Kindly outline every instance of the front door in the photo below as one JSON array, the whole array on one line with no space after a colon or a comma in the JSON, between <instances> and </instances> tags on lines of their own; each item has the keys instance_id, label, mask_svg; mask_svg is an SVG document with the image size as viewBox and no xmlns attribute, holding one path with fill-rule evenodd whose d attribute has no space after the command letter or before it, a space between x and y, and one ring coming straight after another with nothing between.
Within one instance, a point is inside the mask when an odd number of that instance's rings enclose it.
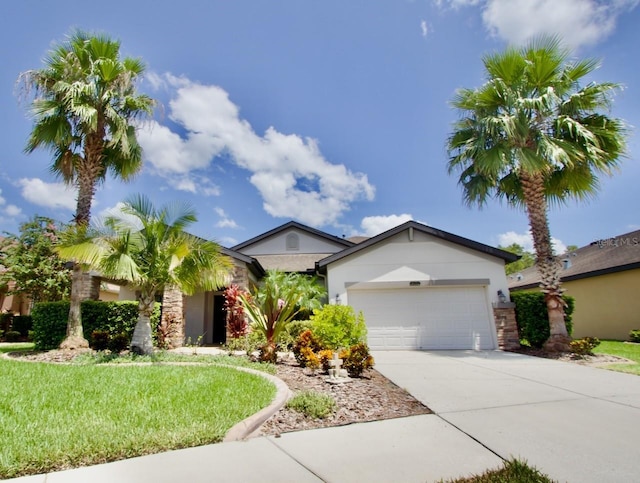
<instances>
[{"instance_id":1,"label":"front door","mask_svg":"<svg viewBox=\"0 0 640 483\"><path fill-rule=\"evenodd\" d=\"M213 316L213 344L226 344L226 312L224 309L224 303L225 299L223 295L214 295Z\"/></svg>"}]
</instances>

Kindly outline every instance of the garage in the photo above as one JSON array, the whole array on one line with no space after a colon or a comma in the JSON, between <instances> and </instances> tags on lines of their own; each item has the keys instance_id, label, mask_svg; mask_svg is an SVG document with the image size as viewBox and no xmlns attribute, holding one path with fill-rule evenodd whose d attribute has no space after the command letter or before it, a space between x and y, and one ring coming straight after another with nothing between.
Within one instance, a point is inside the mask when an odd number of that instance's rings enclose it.
<instances>
[{"instance_id":1,"label":"garage","mask_svg":"<svg viewBox=\"0 0 640 483\"><path fill-rule=\"evenodd\" d=\"M363 312L368 331L368 340L370 348L374 350L432 349L476 349L487 350L496 348L495 331L491 319L486 288L482 286L454 287L428 287L396 289L353 289L348 291L349 304L358 312Z\"/></svg>"}]
</instances>

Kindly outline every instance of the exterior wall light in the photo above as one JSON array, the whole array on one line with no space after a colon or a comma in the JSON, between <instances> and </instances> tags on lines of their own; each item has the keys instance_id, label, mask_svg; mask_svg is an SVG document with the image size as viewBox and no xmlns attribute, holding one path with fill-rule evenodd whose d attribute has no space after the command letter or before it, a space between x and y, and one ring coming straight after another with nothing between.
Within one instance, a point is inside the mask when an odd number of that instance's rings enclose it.
<instances>
[{"instance_id":1,"label":"exterior wall light","mask_svg":"<svg viewBox=\"0 0 640 483\"><path fill-rule=\"evenodd\" d=\"M500 303L506 303L507 298L503 291L502 290L498 290L497 292L498 298Z\"/></svg>"}]
</instances>

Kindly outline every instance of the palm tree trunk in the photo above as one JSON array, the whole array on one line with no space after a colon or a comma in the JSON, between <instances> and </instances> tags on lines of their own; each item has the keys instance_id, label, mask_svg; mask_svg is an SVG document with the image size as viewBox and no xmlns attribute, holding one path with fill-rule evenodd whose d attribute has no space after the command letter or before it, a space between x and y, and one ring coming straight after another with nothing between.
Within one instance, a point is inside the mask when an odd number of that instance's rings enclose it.
<instances>
[{"instance_id":1,"label":"palm tree trunk","mask_svg":"<svg viewBox=\"0 0 640 483\"><path fill-rule=\"evenodd\" d=\"M153 293L149 294L144 292L140 295L139 302L139 314L132 339L131 346L131 352L141 355L148 355L153 353L153 344L151 326L150 321L155 301Z\"/></svg>"},{"instance_id":2,"label":"palm tree trunk","mask_svg":"<svg viewBox=\"0 0 640 483\"><path fill-rule=\"evenodd\" d=\"M565 304L562 298L563 291L559 273L559 266L553 252L547 214L547 206L544 189L544 177L540 174L533 176L521 170L520 177L536 255L538 269L541 279L541 290L545 294L550 330L550 336L543 348L552 351L568 351L570 339L566 327L564 309Z\"/></svg>"},{"instance_id":3,"label":"palm tree trunk","mask_svg":"<svg viewBox=\"0 0 640 483\"><path fill-rule=\"evenodd\" d=\"M82 267L78 264L74 264L72 272L72 281L70 299L70 308L67 325L66 337L60 345L60 349L67 350L83 349L89 347L88 341L84 337L81 319L81 305L82 285L84 281Z\"/></svg>"},{"instance_id":4,"label":"palm tree trunk","mask_svg":"<svg viewBox=\"0 0 640 483\"><path fill-rule=\"evenodd\" d=\"M170 349L182 347L184 343L184 326L185 322L184 317L184 304L182 292L175 286L166 286L163 293L162 306L161 326L164 330L165 344Z\"/></svg>"}]
</instances>

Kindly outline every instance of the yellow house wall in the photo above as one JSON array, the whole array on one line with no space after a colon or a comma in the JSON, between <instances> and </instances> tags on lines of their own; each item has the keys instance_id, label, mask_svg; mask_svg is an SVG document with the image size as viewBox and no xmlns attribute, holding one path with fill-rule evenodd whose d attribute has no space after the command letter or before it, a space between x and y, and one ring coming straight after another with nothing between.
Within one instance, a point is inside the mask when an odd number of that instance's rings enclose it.
<instances>
[{"instance_id":1,"label":"yellow house wall","mask_svg":"<svg viewBox=\"0 0 640 483\"><path fill-rule=\"evenodd\" d=\"M640 329L640 269L626 271L566 282L562 285L566 290L566 294L575 298L576 305L573 317L574 326L573 337L578 338L592 336L604 339L626 340L631 329Z\"/></svg>"}]
</instances>

